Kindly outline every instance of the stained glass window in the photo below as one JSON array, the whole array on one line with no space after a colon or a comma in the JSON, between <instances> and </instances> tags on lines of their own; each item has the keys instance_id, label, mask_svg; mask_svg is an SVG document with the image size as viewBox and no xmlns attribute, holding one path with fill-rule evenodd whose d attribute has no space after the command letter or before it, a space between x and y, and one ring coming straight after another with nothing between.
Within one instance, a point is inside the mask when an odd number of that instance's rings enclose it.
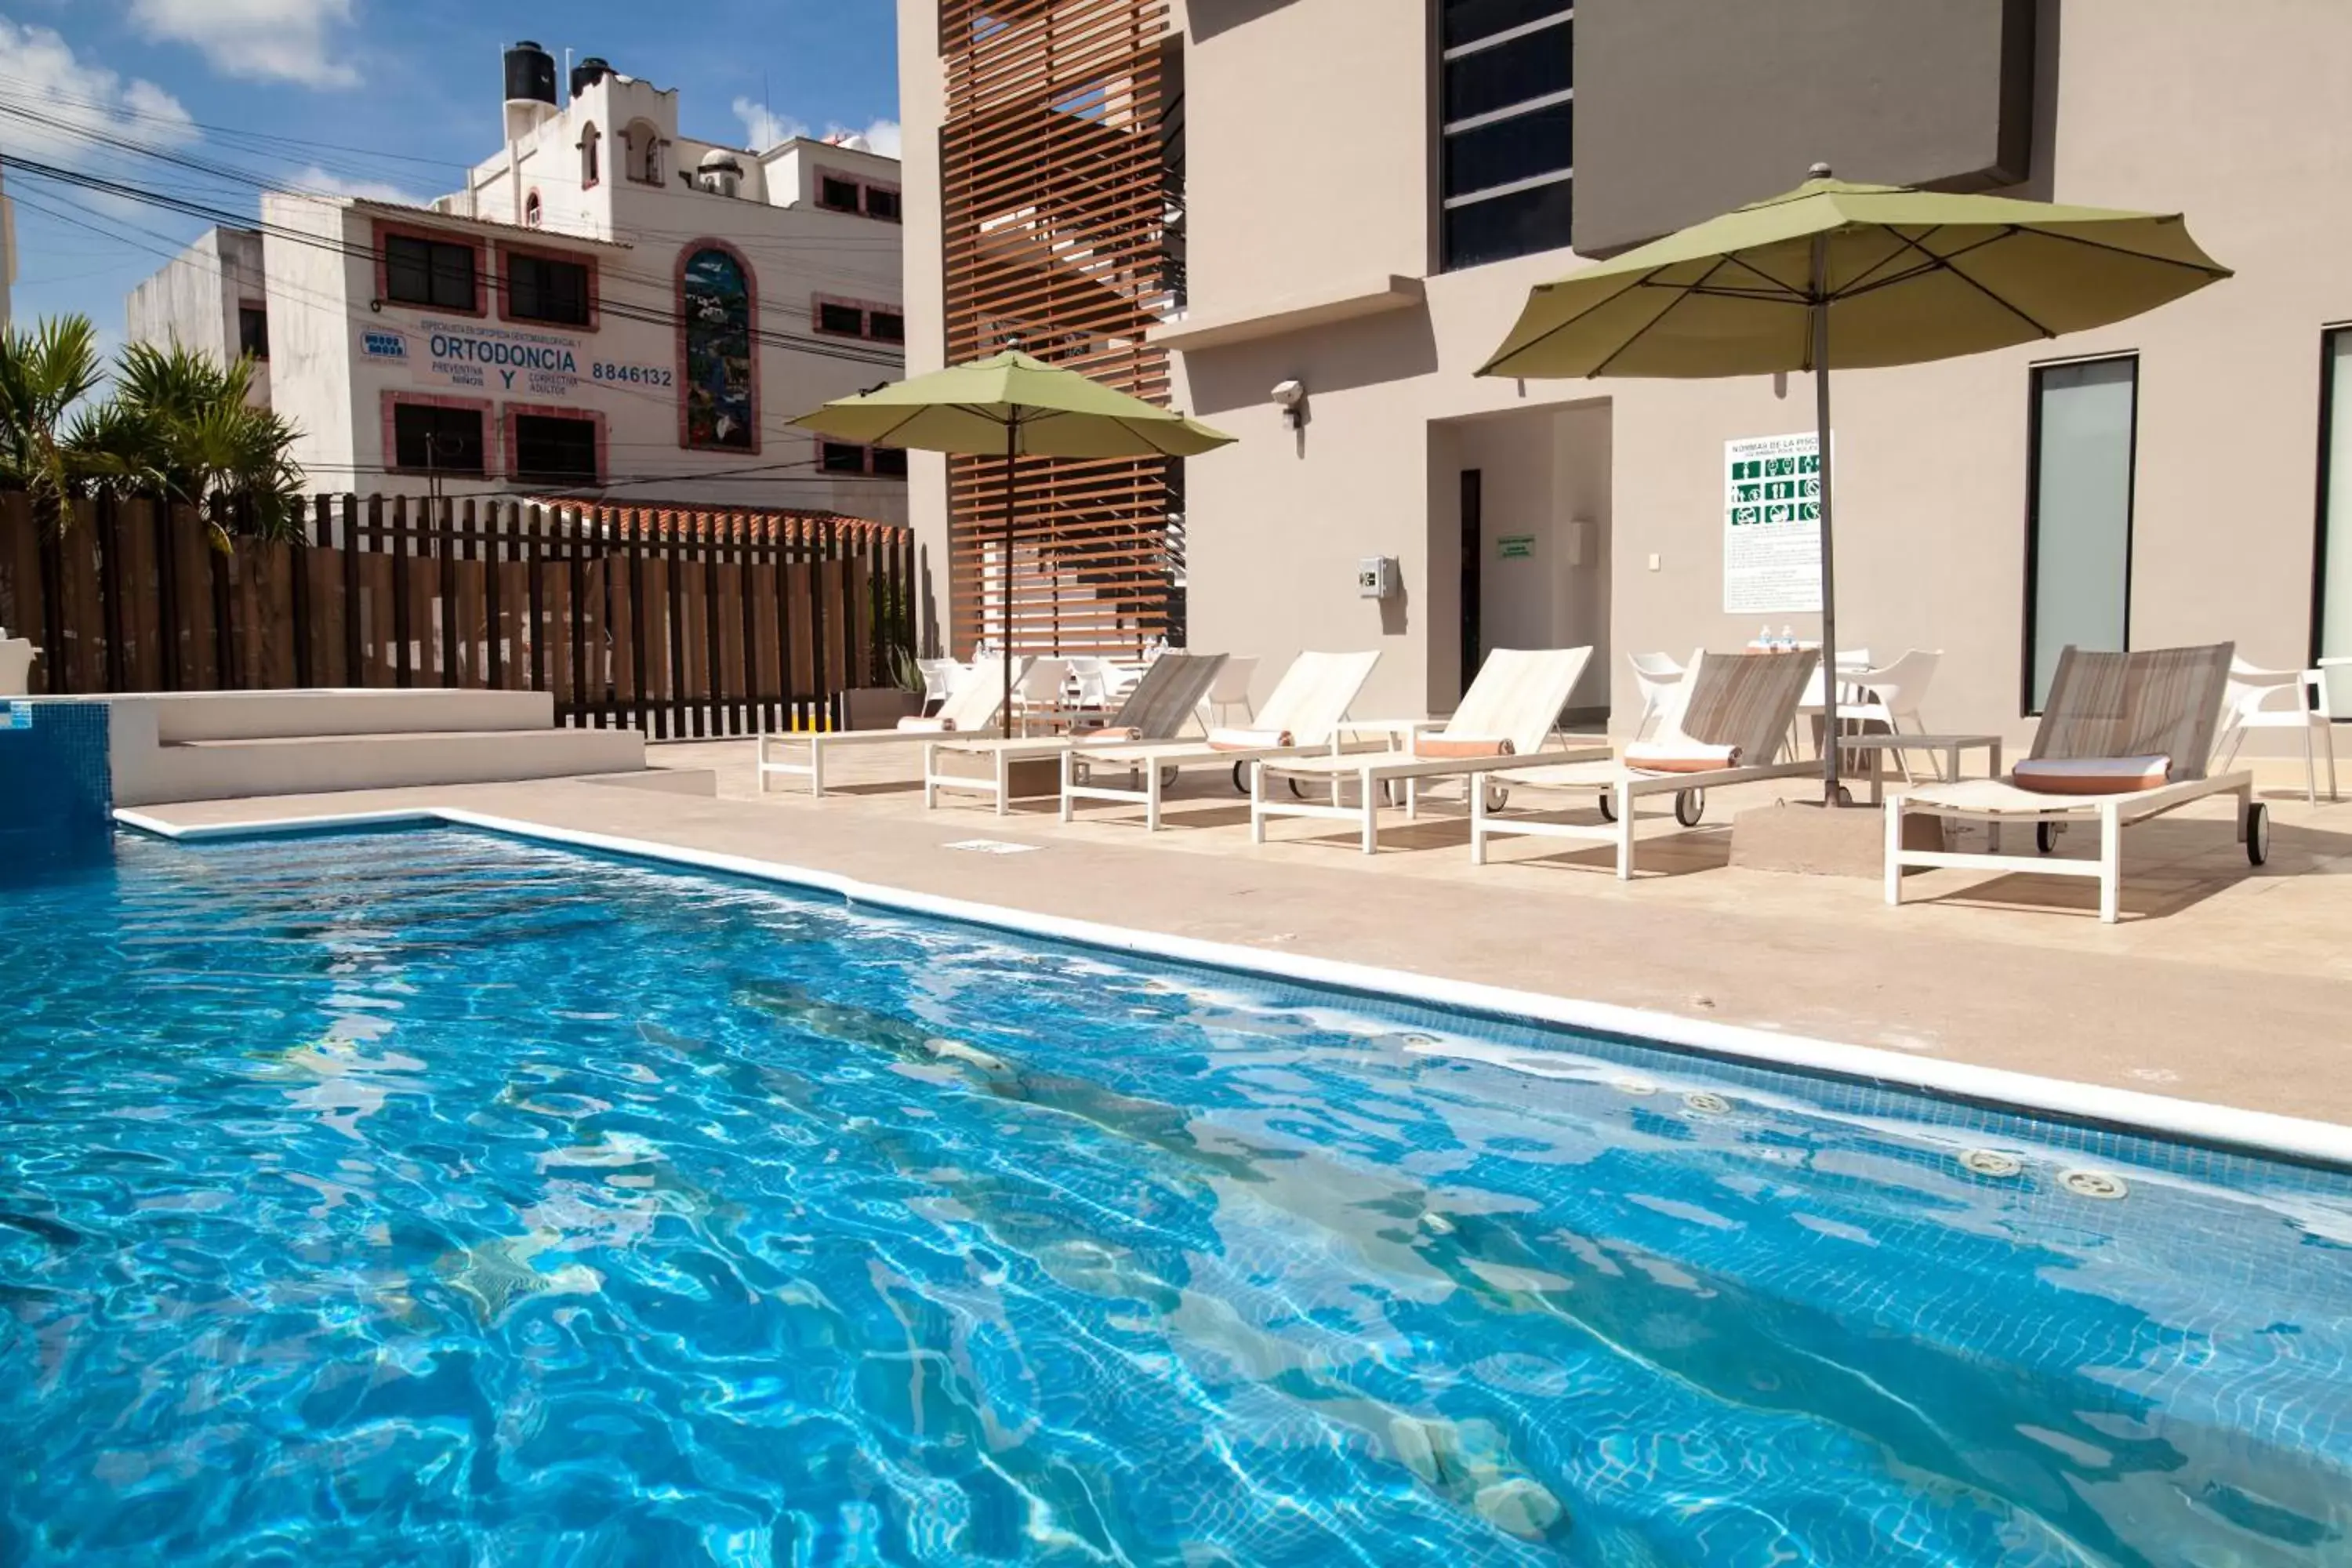
<instances>
[{"instance_id":1,"label":"stained glass window","mask_svg":"<svg viewBox=\"0 0 2352 1568\"><path fill-rule=\"evenodd\" d=\"M680 301L686 344L686 447L700 448L755 450L755 365L752 344L751 289L741 261L730 251L709 247L690 255L684 268Z\"/></svg>"}]
</instances>

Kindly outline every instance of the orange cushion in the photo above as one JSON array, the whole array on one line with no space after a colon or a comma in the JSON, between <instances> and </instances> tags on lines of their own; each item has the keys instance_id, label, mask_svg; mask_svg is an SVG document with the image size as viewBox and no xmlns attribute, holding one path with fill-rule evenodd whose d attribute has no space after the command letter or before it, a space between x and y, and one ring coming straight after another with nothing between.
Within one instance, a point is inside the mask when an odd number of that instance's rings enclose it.
<instances>
[{"instance_id":1,"label":"orange cushion","mask_svg":"<svg viewBox=\"0 0 2352 1568\"><path fill-rule=\"evenodd\" d=\"M1255 750L1293 747L1295 743L1290 731L1271 729L1218 728L1209 731L1206 742L1211 748L1224 751Z\"/></svg>"},{"instance_id":2,"label":"orange cushion","mask_svg":"<svg viewBox=\"0 0 2352 1568\"><path fill-rule=\"evenodd\" d=\"M1672 773L1692 773L1739 767L1742 750L1738 746L1713 746L1689 742L1673 746L1636 743L1627 745L1622 759L1627 767L1646 772Z\"/></svg>"},{"instance_id":3,"label":"orange cushion","mask_svg":"<svg viewBox=\"0 0 2352 1568\"><path fill-rule=\"evenodd\" d=\"M898 731L917 733L942 733L954 731L957 727L953 719L941 716L908 716L898 720L897 726Z\"/></svg>"},{"instance_id":4,"label":"orange cushion","mask_svg":"<svg viewBox=\"0 0 2352 1568\"><path fill-rule=\"evenodd\" d=\"M2012 770L2011 781L2017 787L2036 793L2061 795L2087 795L2132 793L2156 789L2169 782L2169 757L2153 755L2121 758L2040 759L2019 762Z\"/></svg>"},{"instance_id":5,"label":"orange cushion","mask_svg":"<svg viewBox=\"0 0 2352 1568\"><path fill-rule=\"evenodd\" d=\"M1440 735L1425 735L1415 738L1412 749L1414 755L1435 759L1475 758L1515 755L1515 746L1508 738L1450 738Z\"/></svg>"}]
</instances>

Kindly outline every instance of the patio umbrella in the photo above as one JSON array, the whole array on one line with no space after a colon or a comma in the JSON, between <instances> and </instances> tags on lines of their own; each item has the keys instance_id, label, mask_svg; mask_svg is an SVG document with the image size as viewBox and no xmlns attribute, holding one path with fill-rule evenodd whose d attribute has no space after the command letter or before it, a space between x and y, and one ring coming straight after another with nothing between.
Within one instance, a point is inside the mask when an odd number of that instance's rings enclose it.
<instances>
[{"instance_id":1,"label":"patio umbrella","mask_svg":"<svg viewBox=\"0 0 2352 1568\"><path fill-rule=\"evenodd\" d=\"M1003 703L999 721L1009 727L1012 705L1012 591L1018 462L1023 456L1082 458L1201 455L1234 439L1202 424L1013 350L834 401L789 423L824 437L864 445L1003 458L1005 485L1003 532L1005 638Z\"/></svg>"},{"instance_id":2,"label":"patio umbrella","mask_svg":"<svg viewBox=\"0 0 2352 1568\"><path fill-rule=\"evenodd\" d=\"M1838 181L1820 163L1795 191L1737 209L1534 289L1512 332L1478 374L1508 377L1715 377L1805 370L1814 374L1821 468L1819 508L1823 649L1832 663L1836 648L1829 370L1923 363L2018 344L2130 318L2230 275L2190 238L2181 217ZM1824 798L1838 801L1838 747L1824 745ZM1824 666L1825 694L1834 689L1834 668Z\"/></svg>"}]
</instances>

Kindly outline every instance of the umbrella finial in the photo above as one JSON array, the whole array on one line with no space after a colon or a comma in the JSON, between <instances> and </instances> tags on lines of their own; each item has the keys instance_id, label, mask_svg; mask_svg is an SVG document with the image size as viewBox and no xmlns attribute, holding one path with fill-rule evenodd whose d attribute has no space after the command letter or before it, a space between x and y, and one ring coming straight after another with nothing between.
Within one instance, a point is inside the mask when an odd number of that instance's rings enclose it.
<instances>
[{"instance_id":1,"label":"umbrella finial","mask_svg":"<svg viewBox=\"0 0 2352 1568\"><path fill-rule=\"evenodd\" d=\"M1827 162L1815 162L1811 166L1809 172L1809 179L1826 179L1832 177L1832 167Z\"/></svg>"}]
</instances>

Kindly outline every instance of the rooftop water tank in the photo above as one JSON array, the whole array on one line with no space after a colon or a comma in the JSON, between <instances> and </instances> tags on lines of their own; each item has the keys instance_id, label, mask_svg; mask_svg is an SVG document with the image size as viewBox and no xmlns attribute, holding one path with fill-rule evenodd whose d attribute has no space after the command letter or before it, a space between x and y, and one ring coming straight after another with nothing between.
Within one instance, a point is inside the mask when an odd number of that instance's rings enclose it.
<instances>
[{"instance_id":1,"label":"rooftop water tank","mask_svg":"<svg viewBox=\"0 0 2352 1568\"><path fill-rule=\"evenodd\" d=\"M572 68L570 83L571 94L575 100L589 87L613 74L613 68L604 57L584 57Z\"/></svg>"},{"instance_id":2,"label":"rooftop water tank","mask_svg":"<svg viewBox=\"0 0 2352 1568\"><path fill-rule=\"evenodd\" d=\"M558 103L556 65L552 56L534 41L523 40L513 45L504 52L505 98L508 102L533 101L553 106Z\"/></svg>"}]
</instances>

